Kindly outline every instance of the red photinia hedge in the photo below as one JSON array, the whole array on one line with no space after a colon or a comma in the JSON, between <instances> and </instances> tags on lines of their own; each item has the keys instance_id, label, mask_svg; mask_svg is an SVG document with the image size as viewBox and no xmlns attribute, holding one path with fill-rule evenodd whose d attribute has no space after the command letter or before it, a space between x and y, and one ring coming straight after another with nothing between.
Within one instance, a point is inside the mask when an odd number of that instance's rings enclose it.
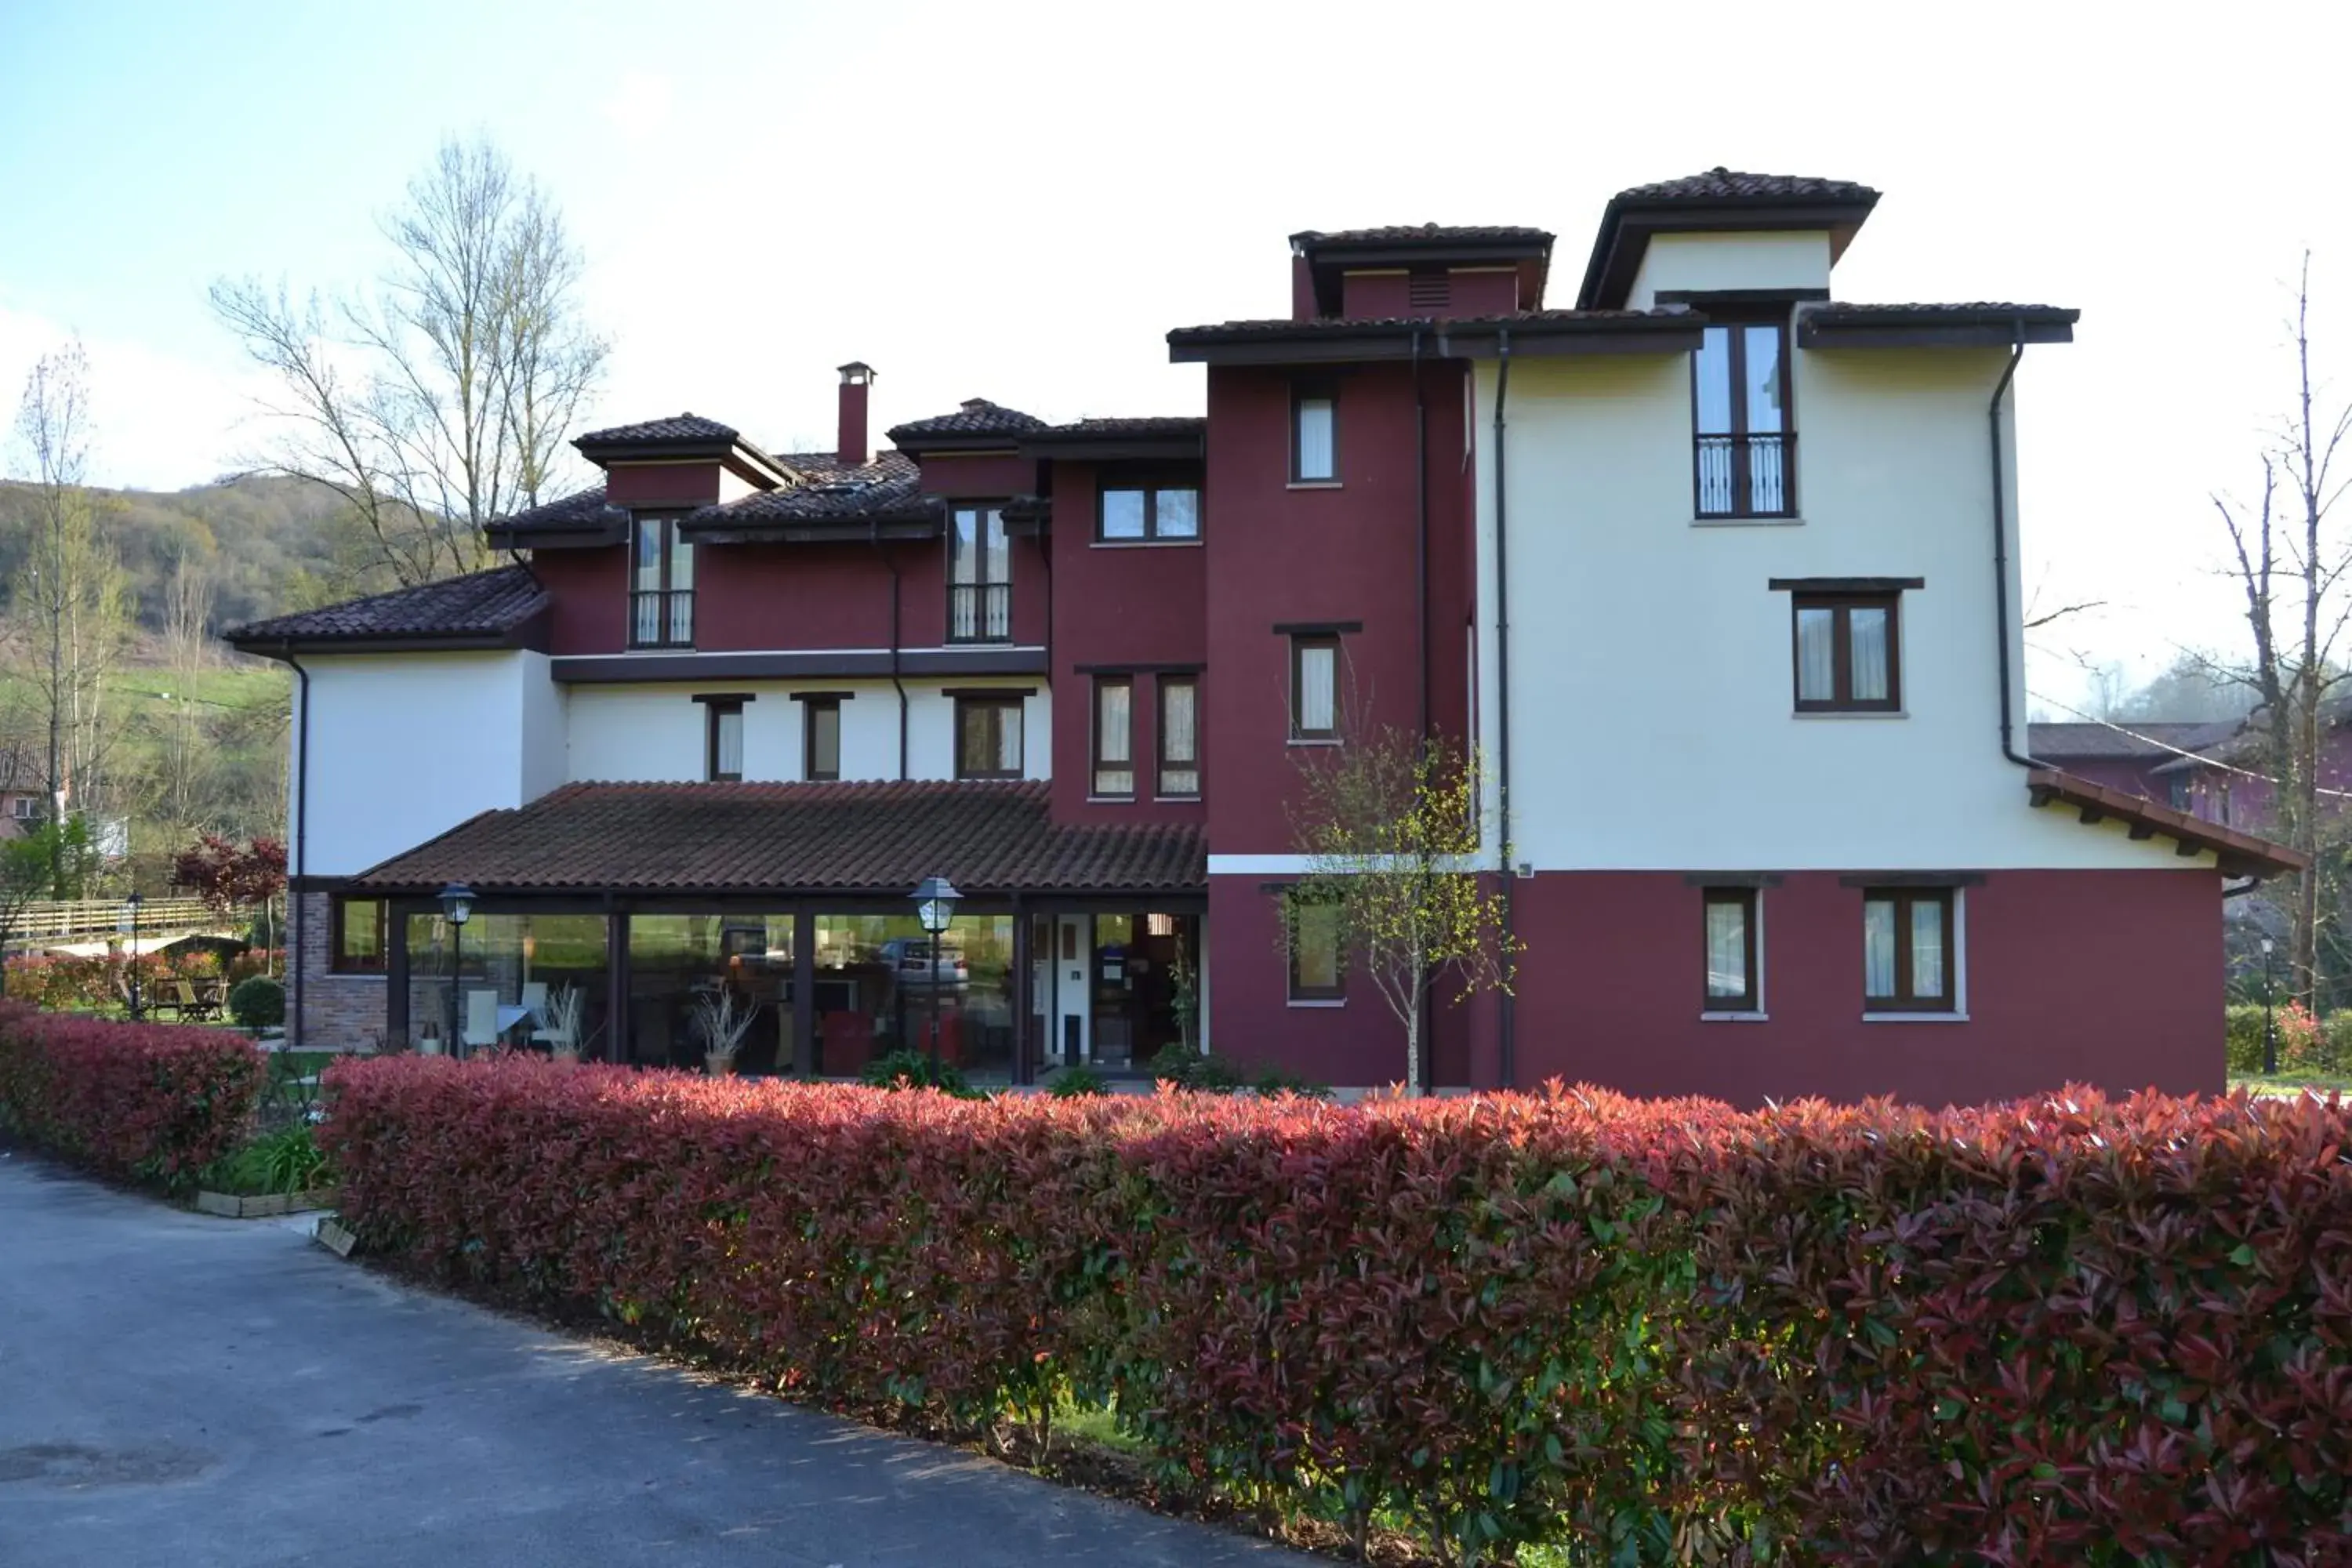
<instances>
[{"instance_id":1,"label":"red photinia hedge","mask_svg":"<svg viewBox=\"0 0 2352 1568\"><path fill-rule=\"evenodd\" d=\"M0 1120L37 1147L118 1177L180 1182L234 1148L248 1128L262 1074L261 1056L247 1038L223 1030L122 1022L42 1013L21 1002L0 1000Z\"/></svg>"},{"instance_id":2,"label":"red photinia hedge","mask_svg":"<svg viewBox=\"0 0 2352 1568\"><path fill-rule=\"evenodd\" d=\"M1967 1113L1807 1104L1746 1115L1709 1102L1642 1103L1589 1091L1355 1108L1202 1098L981 1100L512 1062L387 1058L332 1068L327 1130L347 1215L370 1243L439 1270L565 1306L598 1308L790 1389L824 1398L918 1407L962 1426L1042 1416L1061 1396L1108 1400L1175 1480L1350 1516L1402 1509L1461 1551L1544 1538L1599 1543L1611 1562L2313 1563L2345 1560L2352 1448L2352 1113L2321 1103L2061 1100Z\"/></svg>"}]
</instances>

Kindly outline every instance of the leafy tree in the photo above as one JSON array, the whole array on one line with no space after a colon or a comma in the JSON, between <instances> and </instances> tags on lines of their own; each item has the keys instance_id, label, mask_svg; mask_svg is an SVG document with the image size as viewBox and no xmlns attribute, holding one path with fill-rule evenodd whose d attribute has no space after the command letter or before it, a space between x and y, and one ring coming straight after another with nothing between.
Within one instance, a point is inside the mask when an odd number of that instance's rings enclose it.
<instances>
[{"instance_id":1,"label":"leafy tree","mask_svg":"<svg viewBox=\"0 0 2352 1568\"><path fill-rule=\"evenodd\" d=\"M16 837L0 840L0 995L5 993L5 952L20 929L31 906L49 894L60 871L77 888L95 872L99 858L84 822L76 817L61 825L44 821Z\"/></svg>"},{"instance_id":2,"label":"leafy tree","mask_svg":"<svg viewBox=\"0 0 2352 1568\"><path fill-rule=\"evenodd\" d=\"M1443 975L1457 983L1456 1001L1483 989L1508 990L1513 977L1513 943L1501 929L1502 900L1483 883L1478 868L1486 820L1473 760L1449 743L1383 728L1323 752L1304 766L1305 788L1292 813L1294 839L1308 868L1282 905L1283 942L1295 953L1307 921L1335 923L1339 942L1393 1012L1404 1032L1407 1093L1420 1092L1425 1005Z\"/></svg>"},{"instance_id":3,"label":"leafy tree","mask_svg":"<svg viewBox=\"0 0 2352 1568\"><path fill-rule=\"evenodd\" d=\"M263 924L263 947L266 952L274 945L271 940L274 900L286 889L288 859L284 844L274 838L257 837L242 847L217 835L202 835L197 845L175 857L173 881L198 896L215 913L231 917L245 910L257 910Z\"/></svg>"}]
</instances>

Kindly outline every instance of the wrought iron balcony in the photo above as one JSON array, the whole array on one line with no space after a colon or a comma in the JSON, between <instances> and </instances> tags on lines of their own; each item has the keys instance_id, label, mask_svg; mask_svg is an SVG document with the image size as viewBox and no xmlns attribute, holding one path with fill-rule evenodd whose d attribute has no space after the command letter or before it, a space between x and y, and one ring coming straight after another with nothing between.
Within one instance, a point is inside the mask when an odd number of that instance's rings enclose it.
<instances>
[{"instance_id":1,"label":"wrought iron balcony","mask_svg":"<svg viewBox=\"0 0 2352 1568\"><path fill-rule=\"evenodd\" d=\"M688 589L635 591L632 595L630 644L636 647L691 647L694 640L694 590Z\"/></svg>"},{"instance_id":2,"label":"wrought iron balcony","mask_svg":"<svg viewBox=\"0 0 2352 1568\"><path fill-rule=\"evenodd\" d=\"M1006 583L975 584L956 583L950 587L949 642L1009 641L1012 634L1010 623L1011 584Z\"/></svg>"},{"instance_id":3,"label":"wrought iron balcony","mask_svg":"<svg viewBox=\"0 0 2352 1568\"><path fill-rule=\"evenodd\" d=\"M1795 432L1701 435L1696 437L1696 510L1700 518L1768 518L1794 516L1793 460Z\"/></svg>"}]
</instances>

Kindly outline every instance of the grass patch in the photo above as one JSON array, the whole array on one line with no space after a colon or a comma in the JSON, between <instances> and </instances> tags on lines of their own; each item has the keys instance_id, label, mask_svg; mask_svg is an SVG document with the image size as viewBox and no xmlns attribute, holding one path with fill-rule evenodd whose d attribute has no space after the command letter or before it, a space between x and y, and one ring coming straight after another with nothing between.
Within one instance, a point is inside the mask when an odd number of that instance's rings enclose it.
<instances>
[{"instance_id":1,"label":"grass patch","mask_svg":"<svg viewBox=\"0 0 2352 1568\"><path fill-rule=\"evenodd\" d=\"M1150 1451L1142 1442L1118 1426L1114 1407L1108 1405L1084 1405L1065 1400L1054 1415L1053 1430L1056 1443L1064 1440L1083 1443L1129 1456L1147 1456Z\"/></svg>"},{"instance_id":2,"label":"grass patch","mask_svg":"<svg viewBox=\"0 0 2352 1568\"><path fill-rule=\"evenodd\" d=\"M2283 1070L2276 1074L2231 1074L2228 1085L2233 1090L2242 1088L2254 1095L2295 1098L2309 1090L2323 1095L2336 1092L2352 1096L2352 1073L2317 1070Z\"/></svg>"}]
</instances>

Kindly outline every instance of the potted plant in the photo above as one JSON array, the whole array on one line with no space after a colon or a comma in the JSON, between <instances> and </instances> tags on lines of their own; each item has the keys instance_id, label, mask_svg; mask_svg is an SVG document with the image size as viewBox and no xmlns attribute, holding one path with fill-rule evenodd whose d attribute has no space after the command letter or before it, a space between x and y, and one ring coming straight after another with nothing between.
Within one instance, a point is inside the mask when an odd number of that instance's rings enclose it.
<instances>
[{"instance_id":1,"label":"potted plant","mask_svg":"<svg viewBox=\"0 0 2352 1568\"><path fill-rule=\"evenodd\" d=\"M695 997L692 1008L695 1027L704 1040L707 1072L713 1077L730 1075L744 1038L761 1009L759 1004L740 1004L731 989L724 988Z\"/></svg>"},{"instance_id":2,"label":"potted plant","mask_svg":"<svg viewBox=\"0 0 2352 1568\"><path fill-rule=\"evenodd\" d=\"M541 1011L541 1021L549 1044L551 1061L575 1064L580 1058L580 1044L584 1015L585 994L577 984L562 984L549 993Z\"/></svg>"},{"instance_id":3,"label":"potted plant","mask_svg":"<svg viewBox=\"0 0 2352 1568\"><path fill-rule=\"evenodd\" d=\"M443 1054L444 1047L437 1024L427 1020L424 1025L418 1039L417 1048L421 1055L438 1056Z\"/></svg>"}]
</instances>

